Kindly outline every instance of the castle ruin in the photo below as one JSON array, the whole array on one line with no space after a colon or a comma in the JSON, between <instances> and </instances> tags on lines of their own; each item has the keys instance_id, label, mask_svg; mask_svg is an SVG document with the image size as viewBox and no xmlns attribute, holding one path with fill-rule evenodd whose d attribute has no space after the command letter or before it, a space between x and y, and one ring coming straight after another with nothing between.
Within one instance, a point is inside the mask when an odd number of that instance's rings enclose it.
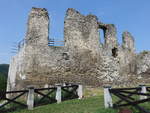
<instances>
[{"instance_id":1,"label":"castle ruin","mask_svg":"<svg viewBox=\"0 0 150 113\"><path fill-rule=\"evenodd\" d=\"M64 25L64 46L49 46L49 16L47 10L43 8L32 8L31 12L30 12L28 21L27 32L25 37L24 42L16 56L14 56L11 60L8 79L8 90L12 90L25 88L29 85L34 85L37 87L42 87L46 85L53 85L57 83L78 83L86 85L101 86L106 84L115 85L133 85L139 83L145 83L149 81L150 63L150 52L145 51L138 54L135 51L134 39L130 32L123 32L122 37L122 44L118 44L117 35L116 36L117 31L115 25L111 24L105 24L98 20L96 16L90 14L86 16L82 15L77 11L75 9L69 8L66 13ZM99 33L100 28L104 33L104 43L101 42L100 31Z\"/></svg>"}]
</instances>

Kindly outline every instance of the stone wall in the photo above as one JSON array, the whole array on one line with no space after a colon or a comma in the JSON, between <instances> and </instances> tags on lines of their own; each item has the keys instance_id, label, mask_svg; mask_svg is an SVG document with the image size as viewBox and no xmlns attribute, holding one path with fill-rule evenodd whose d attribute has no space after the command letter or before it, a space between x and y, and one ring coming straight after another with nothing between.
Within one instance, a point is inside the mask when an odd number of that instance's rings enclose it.
<instances>
[{"instance_id":1,"label":"stone wall","mask_svg":"<svg viewBox=\"0 0 150 113\"><path fill-rule=\"evenodd\" d=\"M37 87L42 87L45 85L53 85L57 83L62 83L66 82L75 83L80 83L85 85L100 86L108 84L111 85L130 85L137 84L140 80L144 81L144 80L141 74L146 71L150 69L150 62L147 62L150 57L149 53L145 54L139 54L139 55L135 53L134 40L133 36L128 32L124 32L122 36L123 41L122 45L119 45L116 35L117 31L115 25L111 24L105 24L99 21L97 17L91 14L86 16L82 15L74 9L69 8L66 13L64 25L64 46L48 46L49 34L49 18L48 13L46 9L38 8L32 8L32 9L29 15L27 31L24 44L16 56L13 57L10 66L8 80L8 90L20 89L25 88L29 85L34 85ZM99 29L102 29L104 32L104 36L105 42L103 45L100 41L100 34Z\"/></svg>"}]
</instances>

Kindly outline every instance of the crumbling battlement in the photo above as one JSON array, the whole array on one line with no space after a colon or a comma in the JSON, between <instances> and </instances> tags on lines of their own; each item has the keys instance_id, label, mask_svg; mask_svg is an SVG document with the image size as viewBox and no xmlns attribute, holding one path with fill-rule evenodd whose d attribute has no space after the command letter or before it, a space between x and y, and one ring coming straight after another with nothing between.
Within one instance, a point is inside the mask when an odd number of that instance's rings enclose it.
<instances>
[{"instance_id":1,"label":"crumbling battlement","mask_svg":"<svg viewBox=\"0 0 150 113\"><path fill-rule=\"evenodd\" d=\"M80 83L85 85L89 85L100 86L105 84L122 85L130 84L135 83L141 79L137 80L136 79L139 74L141 78L140 72L144 73L142 70L138 71L139 67L139 64L143 66L142 62L145 62L146 58L148 59L149 53L144 57L140 57L135 53L134 40L133 36L128 32L124 32L122 35L123 44L119 45L116 34L117 32L115 25L111 24L105 24L99 21L96 16L91 14L86 16L82 15L77 11L75 9L69 8L66 13L64 25L64 46L48 46L49 38L49 18L48 13L46 9L38 8L32 8L32 9L29 15L27 31L25 39L25 43L16 56L12 58L9 71L8 82L8 90L11 90L24 88L28 85L34 85L37 87L42 87L45 85L51 85L57 83L71 82L76 83ZM99 29L102 29L104 32L104 38L105 42L102 45ZM150 67L148 65L145 70L144 65L143 69L145 73ZM140 59L137 63L136 58ZM136 81L131 83L131 80ZM137 71L138 75L136 77Z\"/></svg>"}]
</instances>

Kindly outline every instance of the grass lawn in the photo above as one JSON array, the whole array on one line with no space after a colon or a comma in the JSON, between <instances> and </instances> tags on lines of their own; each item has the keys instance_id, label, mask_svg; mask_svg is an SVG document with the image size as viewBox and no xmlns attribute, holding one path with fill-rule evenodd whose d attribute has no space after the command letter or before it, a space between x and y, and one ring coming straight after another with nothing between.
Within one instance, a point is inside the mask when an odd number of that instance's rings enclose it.
<instances>
[{"instance_id":1,"label":"grass lawn","mask_svg":"<svg viewBox=\"0 0 150 113\"><path fill-rule=\"evenodd\" d=\"M64 101L62 103L58 104L54 103L56 104L50 104L42 106L36 107L35 106L34 110L30 111L26 109L21 110L13 112L10 113L118 113L118 110L116 109L105 109L104 106L103 94L103 90L99 89L86 89L84 92L84 96L85 96L84 98L80 100L76 99L72 100ZM147 108L149 108L150 104L149 103L145 103L144 106ZM136 109L132 108L133 112L134 111L133 113L139 113Z\"/></svg>"},{"instance_id":2,"label":"grass lawn","mask_svg":"<svg viewBox=\"0 0 150 113\"><path fill-rule=\"evenodd\" d=\"M17 111L15 112L11 112L14 113L117 113L117 110L111 109L106 109L104 108L103 99L103 90L101 89L87 89L85 90L84 91L84 99L79 100L77 99L65 101L61 102L63 103L58 104L54 103L56 104L50 104L38 107L35 107L34 110L30 111L26 109Z\"/></svg>"},{"instance_id":3,"label":"grass lawn","mask_svg":"<svg viewBox=\"0 0 150 113\"><path fill-rule=\"evenodd\" d=\"M15 112L12 113L117 113L117 111L112 109L104 109L103 102L103 97L101 96L93 96L95 97L90 97L80 100L77 99L73 100L65 101L59 104L51 104L47 105L34 108L34 110L30 111L26 110L22 110Z\"/></svg>"}]
</instances>

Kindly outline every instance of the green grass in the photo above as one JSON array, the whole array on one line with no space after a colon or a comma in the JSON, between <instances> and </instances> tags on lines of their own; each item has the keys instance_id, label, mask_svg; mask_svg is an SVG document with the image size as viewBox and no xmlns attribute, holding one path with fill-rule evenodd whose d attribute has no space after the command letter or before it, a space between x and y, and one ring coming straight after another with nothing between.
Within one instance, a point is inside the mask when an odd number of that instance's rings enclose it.
<instances>
[{"instance_id":1,"label":"green grass","mask_svg":"<svg viewBox=\"0 0 150 113\"><path fill-rule=\"evenodd\" d=\"M54 103L56 104L51 104L38 107L35 107L34 110L30 111L26 109L17 111L15 112L11 112L14 113L117 113L117 110L113 109L105 109L104 106L103 101L104 103L103 96L103 90L95 88L96 89L92 88L92 89L90 88L85 90L84 91L84 99L79 100L77 99L65 101L61 102L63 103L58 104Z\"/></svg>"},{"instance_id":2,"label":"green grass","mask_svg":"<svg viewBox=\"0 0 150 113\"><path fill-rule=\"evenodd\" d=\"M90 97L80 100L76 99L62 102L63 103L57 104L51 104L47 105L34 108L34 110L30 111L26 110L22 110L15 112L11 112L14 113L117 113L117 110L111 109L104 109L103 102L103 97L101 96L93 96L95 97Z\"/></svg>"},{"instance_id":3,"label":"green grass","mask_svg":"<svg viewBox=\"0 0 150 113\"><path fill-rule=\"evenodd\" d=\"M10 113L118 113L118 110L116 109L106 109L104 108L103 91L102 89L93 88L89 88L85 90L84 91L84 98L80 100L76 99L72 100L64 101L62 103L58 104L50 104L42 106L36 107L35 106L34 110L30 111L26 109L22 110L15 111ZM128 107L131 108L133 111L133 113L139 113L138 110L133 107ZM145 108L149 108L150 104L150 103L146 103L141 105L145 107ZM114 101L118 98L114 98L114 96L113 95L113 101Z\"/></svg>"}]
</instances>

